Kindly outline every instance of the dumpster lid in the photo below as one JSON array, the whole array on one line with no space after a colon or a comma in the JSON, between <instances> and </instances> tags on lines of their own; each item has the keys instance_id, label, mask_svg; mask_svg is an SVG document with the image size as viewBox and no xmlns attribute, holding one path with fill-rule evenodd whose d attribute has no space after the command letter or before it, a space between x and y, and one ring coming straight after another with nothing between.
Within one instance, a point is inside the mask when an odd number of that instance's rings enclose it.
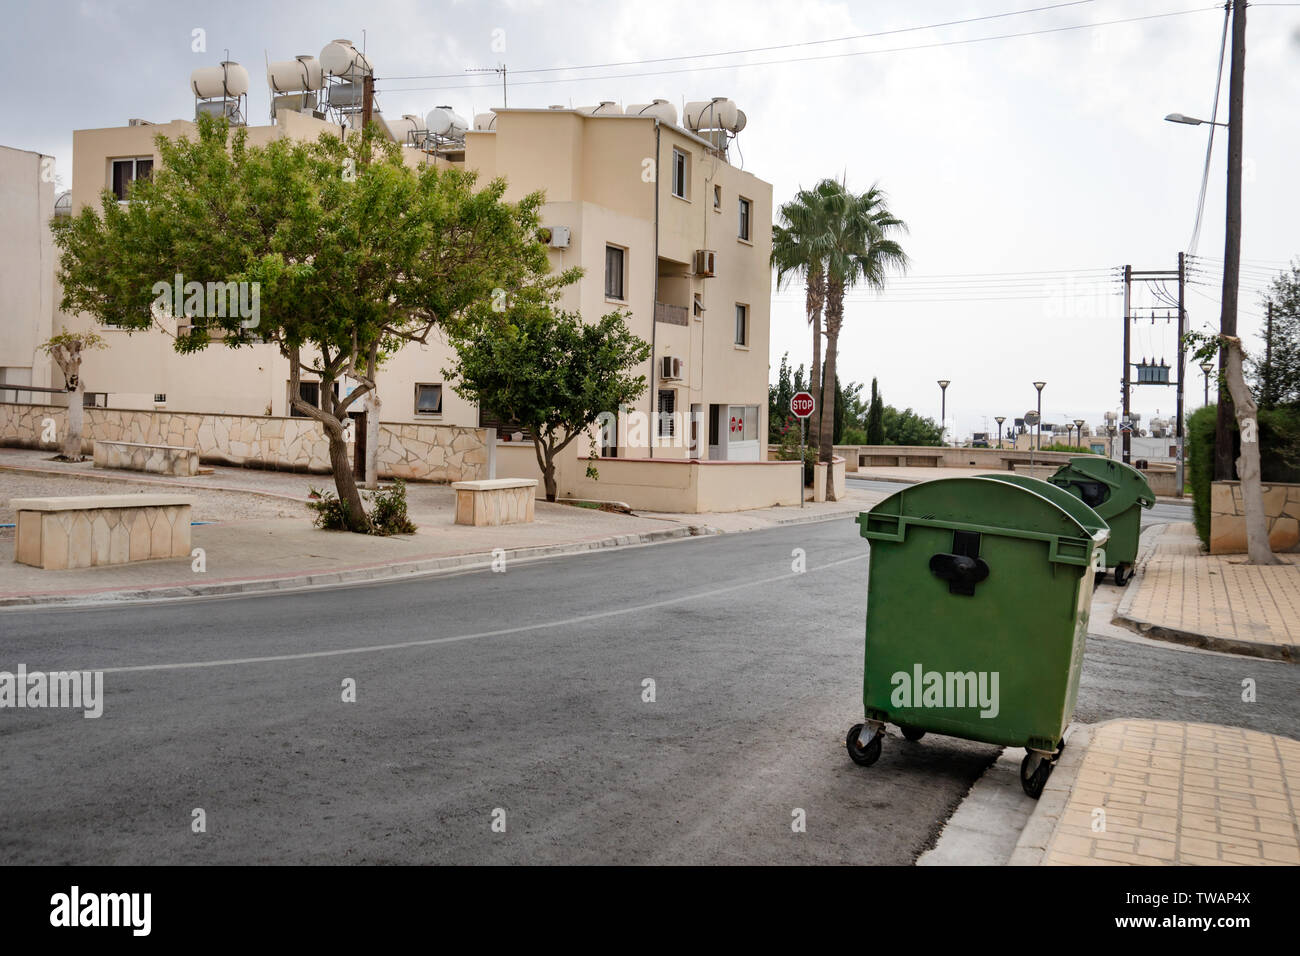
<instances>
[{"instance_id":1,"label":"dumpster lid","mask_svg":"<svg viewBox=\"0 0 1300 956\"><path fill-rule=\"evenodd\" d=\"M1049 544L1049 561L1087 567L1092 561L1092 551L1109 539L1109 525L1090 508L1064 490L1039 479L1001 474L936 479L904 487L858 517L862 537L878 541L903 542L909 526L947 528L1044 541Z\"/></svg>"},{"instance_id":2,"label":"dumpster lid","mask_svg":"<svg viewBox=\"0 0 1300 956\"><path fill-rule=\"evenodd\" d=\"M1074 456L1048 480L1054 482L1059 478L1068 479L1071 474L1108 485L1112 494L1123 487L1142 507L1149 509L1155 504L1155 496L1145 476L1138 470L1120 461L1096 456Z\"/></svg>"}]
</instances>

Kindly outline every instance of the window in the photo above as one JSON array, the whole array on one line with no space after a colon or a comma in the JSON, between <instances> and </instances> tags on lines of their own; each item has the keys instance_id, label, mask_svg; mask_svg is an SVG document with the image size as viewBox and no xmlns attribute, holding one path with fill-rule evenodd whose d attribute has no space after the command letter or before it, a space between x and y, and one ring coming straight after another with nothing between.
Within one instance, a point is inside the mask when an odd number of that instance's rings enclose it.
<instances>
[{"instance_id":1,"label":"window","mask_svg":"<svg viewBox=\"0 0 1300 956\"><path fill-rule=\"evenodd\" d=\"M442 415L442 384L426 384L416 383L415 388L415 414L420 415Z\"/></svg>"},{"instance_id":2,"label":"window","mask_svg":"<svg viewBox=\"0 0 1300 956\"><path fill-rule=\"evenodd\" d=\"M130 183L138 179L147 179L151 177L153 162L152 158L141 158L116 159L112 161L111 188L118 200L127 201Z\"/></svg>"},{"instance_id":3,"label":"window","mask_svg":"<svg viewBox=\"0 0 1300 956\"><path fill-rule=\"evenodd\" d=\"M154 404L166 404L167 398L165 393L155 393L153 400Z\"/></svg>"},{"instance_id":4,"label":"window","mask_svg":"<svg viewBox=\"0 0 1300 956\"><path fill-rule=\"evenodd\" d=\"M721 212L722 208L722 186L715 184L713 188L714 190L714 207L715 211Z\"/></svg>"},{"instance_id":5,"label":"window","mask_svg":"<svg viewBox=\"0 0 1300 956\"><path fill-rule=\"evenodd\" d=\"M746 305L737 303L735 309L735 344L739 346L748 346L749 340L748 306Z\"/></svg>"},{"instance_id":6,"label":"window","mask_svg":"<svg viewBox=\"0 0 1300 956\"><path fill-rule=\"evenodd\" d=\"M743 197L739 199L739 209L738 238L744 241L750 241L752 204L750 200Z\"/></svg>"},{"instance_id":7,"label":"window","mask_svg":"<svg viewBox=\"0 0 1300 956\"><path fill-rule=\"evenodd\" d=\"M85 392L83 398L83 403L85 407L107 407L107 392Z\"/></svg>"},{"instance_id":8,"label":"window","mask_svg":"<svg viewBox=\"0 0 1300 956\"><path fill-rule=\"evenodd\" d=\"M754 405L747 406L730 406L728 412L729 442L754 441L758 439L758 406Z\"/></svg>"},{"instance_id":9,"label":"window","mask_svg":"<svg viewBox=\"0 0 1300 956\"><path fill-rule=\"evenodd\" d=\"M662 437L673 437L675 433L675 402L676 390L666 389L658 391L658 417L657 436Z\"/></svg>"},{"instance_id":10,"label":"window","mask_svg":"<svg viewBox=\"0 0 1300 956\"><path fill-rule=\"evenodd\" d=\"M321 408L321 393L319 381L299 381L299 396L306 402L316 408ZM304 413L300 411L290 401L289 408L289 417L309 417ZM336 402L339 396L339 382L333 382L332 392Z\"/></svg>"},{"instance_id":11,"label":"window","mask_svg":"<svg viewBox=\"0 0 1300 956\"><path fill-rule=\"evenodd\" d=\"M674 147L672 161L672 194L677 197L686 199L688 186L688 154Z\"/></svg>"},{"instance_id":12,"label":"window","mask_svg":"<svg viewBox=\"0 0 1300 956\"><path fill-rule=\"evenodd\" d=\"M624 278L625 262L625 250L619 247L607 245L605 265L605 294L608 299L625 300Z\"/></svg>"}]
</instances>

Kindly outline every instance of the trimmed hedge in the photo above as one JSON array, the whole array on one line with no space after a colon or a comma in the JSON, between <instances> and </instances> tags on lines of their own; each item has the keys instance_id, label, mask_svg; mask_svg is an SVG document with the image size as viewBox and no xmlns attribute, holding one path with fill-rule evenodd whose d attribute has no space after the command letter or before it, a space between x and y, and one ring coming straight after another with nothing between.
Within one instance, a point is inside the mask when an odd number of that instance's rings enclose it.
<instances>
[{"instance_id":1,"label":"trimmed hedge","mask_svg":"<svg viewBox=\"0 0 1300 956\"><path fill-rule=\"evenodd\" d=\"M1210 500L1213 477L1217 405L1208 405L1192 413L1187 420L1187 465L1193 497L1194 521L1198 535L1208 550L1210 533ZM1261 410L1258 416L1262 482L1300 483L1300 409L1292 407ZM1232 421L1231 428L1234 461L1239 453L1240 445L1236 422Z\"/></svg>"}]
</instances>

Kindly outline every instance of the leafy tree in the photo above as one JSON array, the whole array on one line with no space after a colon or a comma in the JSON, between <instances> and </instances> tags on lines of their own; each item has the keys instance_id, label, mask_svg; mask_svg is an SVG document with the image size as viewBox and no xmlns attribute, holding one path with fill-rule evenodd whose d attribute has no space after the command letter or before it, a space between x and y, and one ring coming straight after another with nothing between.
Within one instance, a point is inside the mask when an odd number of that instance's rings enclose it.
<instances>
[{"instance_id":1,"label":"leafy tree","mask_svg":"<svg viewBox=\"0 0 1300 956\"><path fill-rule=\"evenodd\" d=\"M942 444L942 427L931 418L923 417L916 413L910 408L901 411L889 405L884 405L882 412L882 419L886 445L937 446Z\"/></svg>"},{"instance_id":2,"label":"leafy tree","mask_svg":"<svg viewBox=\"0 0 1300 956\"><path fill-rule=\"evenodd\" d=\"M1264 309L1272 311L1271 332L1266 325L1264 353L1251 362L1252 384L1261 408L1270 409L1285 405L1300 404L1300 260L1275 277L1263 298Z\"/></svg>"},{"instance_id":3,"label":"leafy tree","mask_svg":"<svg viewBox=\"0 0 1300 956\"><path fill-rule=\"evenodd\" d=\"M289 362L293 409L320 422L327 436L334 482L351 531L371 530L348 458L344 427L349 410L373 390L382 360L410 342L425 342L436 328L455 330L472 307L526 286L564 281L564 277L547 277L547 252L537 238L542 195L533 193L517 203L504 202L505 182L497 179L475 192L476 175L465 170L406 167L397 145L381 141L374 127L345 139L325 133L313 144L277 138L264 146L248 146L246 129L230 130L223 121L201 118L196 139L156 139L161 160L151 180L136 181L125 205L105 190L99 214L92 207L54 225L64 290L63 307L135 330L145 330L177 310L161 304L155 286L180 274L186 283L246 283L257 292L258 316L207 314L202 297L185 299L186 329L175 337L178 352L196 352L216 341L234 349L259 341L274 343ZM321 409L301 399L298 384L304 371L320 378ZM359 384L349 394L335 398L332 386L346 376Z\"/></svg>"},{"instance_id":4,"label":"leafy tree","mask_svg":"<svg viewBox=\"0 0 1300 956\"><path fill-rule=\"evenodd\" d=\"M866 444L879 445L885 443L885 435L883 417L883 402L877 386L877 380L873 377L871 389L871 398L865 422L866 438Z\"/></svg>"},{"instance_id":5,"label":"leafy tree","mask_svg":"<svg viewBox=\"0 0 1300 956\"><path fill-rule=\"evenodd\" d=\"M789 365L788 352L782 355L776 384L770 384L768 389L769 405L769 442L779 442L782 433L789 420L793 418L790 408L790 402L797 390L794 386Z\"/></svg>"},{"instance_id":6,"label":"leafy tree","mask_svg":"<svg viewBox=\"0 0 1300 956\"><path fill-rule=\"evenodd\" d=\"M632 372L649 358L651 345L630 332L620 311L611 312L593 324L584 323L579 314L557 309L557 290L529 288L516 295L499 314L487 306L474 310L474 321L460 325L451 338L458 356L453 367L444 371L457 394L479 403L528 430L535 438L534 446L548 501L556 500L555 457L596 422L601 414L633 403L646 389L646 377ZM587 474L597 477L592 465Z\"/></svg>"},{"instance_id":7,"label":"leafy tree","mask_svg":"<svg viewBox=\"0 0 1300 956\"><path fill-rule=\"evenodd\" d=\"M60 460L82 461L82 438L84 426L84 383L79 375L84 351L107 348L104 339L95 332L64 332L54 335L38 347L51 357L62 373L68 394L67 427Z\"/></svg>"},{"instance_id":8,"label":"leafy tree","mask_svg":"<svg viewBox=\"0 0 1300 956\"><path fill-rule=\"evenodd\" d=\"M845 444L844 436L850 424L860 425L866 411L860 397L862 383L850 383L846 386L841 386L837 376L836 383L833 428L833 444Z\"/></svg>"}]
</instances>

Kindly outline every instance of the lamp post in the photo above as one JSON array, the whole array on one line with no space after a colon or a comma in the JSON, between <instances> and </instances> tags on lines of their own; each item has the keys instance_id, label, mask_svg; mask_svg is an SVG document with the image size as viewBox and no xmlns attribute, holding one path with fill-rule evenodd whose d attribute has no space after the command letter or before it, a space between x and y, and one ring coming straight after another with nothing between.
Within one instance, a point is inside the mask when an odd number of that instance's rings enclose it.
<instances>
[{"instance_id":1,"label":"lamp post","mask_svg":"<svg viewBox=\"0 0 1300 956\"><path fill-rule=\"evenodd\" d=\"M1036 448L1041 451L1041 422L1042 392L1047 382L1037 381L1032 383L1036 389L1038 394L1037 421L1035 424L1036 432Z\"/></svg>"},{"instance_id":2,"label":"lamp post","mask_svg":"<svg viewBox=\"0 0 1300 956\"><path fill-rule=\"evenodd\" d=\"M1082 447L1082 437L1081 430L1084 423L1084 419L1075 419L1074 423L1076 427L1076 442L1079 447Z\"/></svg>"},{"instance_id":3,"label":"lamp post","mask_svg":"<svg viewBox=\"0 0 1300 956\"><path fill-rule=\"evenodd\" d=\"M998 426L998 442L997 446L1000 450L1002 447L1002 428L1005 420L1005 416L996 416L995 420Z\"/></svg>"},{"instance_id":4,"label":"lamp post","mask_svg":"<svg viewBox=\"0 0 1300 956\"><path fill-rule=\"evenodd\" d=\"M950 380L938 380L938 384L941 389L941 435L946 445L946 389L950 384Z\"/></svg>"},{"instance_id":5,"label":"lamp post","mask_svg":"<svg viewBox=\"0 0 1300 956\"><path fill-rule=\"evenodd\" d=\"M1208 377L1213 368L1213 364L1209 360L1200 363L1200 367L1203 372L1204 380L1204 405L1208 405Z\"/></svg>"}]
</instances>

